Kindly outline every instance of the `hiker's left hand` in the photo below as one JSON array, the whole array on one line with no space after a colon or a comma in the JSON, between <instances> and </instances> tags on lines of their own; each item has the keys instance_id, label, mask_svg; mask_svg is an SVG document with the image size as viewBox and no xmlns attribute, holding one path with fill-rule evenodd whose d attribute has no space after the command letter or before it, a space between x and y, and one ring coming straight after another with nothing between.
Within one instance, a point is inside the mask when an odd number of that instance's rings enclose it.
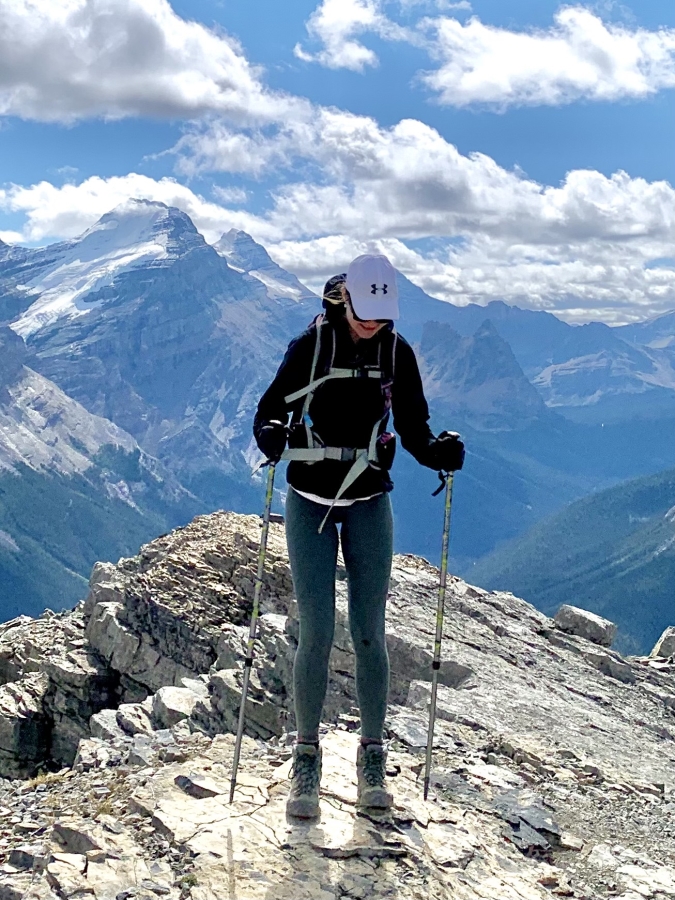
<instances>
[{"instance_id":1,"label":"hiker's left hand","mask_svg":"<svg viewBox=\"0 0 675 900\"><path fill-rule=\"evenodd\" d=\"M464 464L465 448L459 434L455 432L443 431L429 447L429 467L440 471L451 472L461 470Z\"/></svg>"}]
</instances>

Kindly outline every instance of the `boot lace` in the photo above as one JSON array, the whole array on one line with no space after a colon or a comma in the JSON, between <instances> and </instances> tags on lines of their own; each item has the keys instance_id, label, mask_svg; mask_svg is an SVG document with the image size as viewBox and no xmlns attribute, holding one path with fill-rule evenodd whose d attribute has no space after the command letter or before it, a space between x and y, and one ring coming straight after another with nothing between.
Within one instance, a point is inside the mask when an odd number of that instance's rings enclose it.
<instances>
[{"instance_id":1,"label":"boot lace","mask_svg":"<svg viewBox=\"0 0 675 900\"><path fill-rule=\"evenodd\" d=\"M385 760L384 751L378 746L373 747L371 746L366 748L363 761L363 777L369 787L384 787L385 777Z\"/></svg>"},{"instance_id":2,"label":"boot lace","mask_svg":"<svg viewBox=\"0 0 675 900\"><path fill-rule=\"evenodd\" d=\"M312 794L317 790L319 782L318 767L318 757L305 753L301 753L296 756L291 773L291 778L294 786L301 795Z\"/></svg>"}]
</instances>

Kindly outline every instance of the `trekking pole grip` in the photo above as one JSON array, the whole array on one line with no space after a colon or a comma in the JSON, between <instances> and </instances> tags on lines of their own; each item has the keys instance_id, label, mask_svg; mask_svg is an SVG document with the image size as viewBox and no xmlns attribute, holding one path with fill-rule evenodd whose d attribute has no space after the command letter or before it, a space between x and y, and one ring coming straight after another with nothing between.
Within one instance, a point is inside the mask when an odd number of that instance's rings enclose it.
<instances>
[{"instance_id":1,"label":"trekking pole grip","mask_svg":"<svg viewBox=\"0 0 675 900\"><path fill-rule=\"evenodd\" d=\"M432 685L424 780L424 799L427 799L429 789L437 699L438 677L440 668L444 615L444 608L447 580L450 526L454 472L450 472L445 475L445 494L444 517L439 591L436 620L436 627L432 668Z\"/></svg>"},{"instance_id":2,"label":"trekking pole grip","mask_svg":"<svg viewBox=\"0 0 675 900\"><path fill-rule=\"evenodd\" d=\"M232 803L236 786L236 781L244 729L246 700L253 661L255 640L259 613L260 598L262 587L270 519L276 462L271 461L269 465L261 535L258 559L258 565L254 591L253 606L245 662L241 701L233 761L229 800Z\"/></svg>"}]
</instances>

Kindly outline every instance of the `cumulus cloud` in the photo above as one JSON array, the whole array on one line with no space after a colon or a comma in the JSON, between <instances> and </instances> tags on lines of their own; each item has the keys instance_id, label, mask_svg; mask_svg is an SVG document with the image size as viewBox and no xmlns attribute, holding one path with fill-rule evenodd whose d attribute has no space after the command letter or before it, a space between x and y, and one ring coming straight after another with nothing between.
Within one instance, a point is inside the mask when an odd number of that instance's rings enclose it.
<instances>
[{"instance_id":1,"label":"cumulus cloud","mask_svg":"<svg viewBox=\"0 0 675 900\"><path fill-rule=\"evenodd\" d=\"M24 213L26 220L22 232L7 233L7 242L45 243L49 240L75 237L91 226L104 214L130 198L140 198L157 201L180 208L190 216L199 230L209 242L216 242L227 229L238 228L257 233L263 240L278 239L279 235L264 221L242 210L231 210L217 203L210 202L184 185L171 178L154 179L144 175L131 173L125 176L105 178L94 176L79 183L56 186L46 181L29 186L12 185L0 191L0 209L13 213Z\"/></svg>"},{"instance_id":2,"label":"cumulus cloud","mask_svg":"<svg viewBox=\"0 0 675 900\"><path fill-rule=\"evenodd\" d=\"M249 139L264 144L268 163L275 158L303 173L304 179L284 184L272 192L274 205L266 217L290 238L343 232L365 240L389 235L407 239L433 235L484 234L537 244L596 240L671 239L675 236L675 190L666 182L651 182L619 172L609 177L592 170L573 170L560 186L546 186L500 166L490 157L479 153L464 155L431 127L417 120L404 120L387 129L373 119L333 109L316 109L311 121L289 123L264 140L261 135ZM219 128L208 128L181 145L181 152L194 153L198 171L234 171L228 135L221 146Z\"/></svg>"},{"instance_id":3,"label":"cumulus cloud","mask_svg":"<svg viewBox=\"0 0 675 900\"><path fill-rule=\"evenodd\" d=\"M131 116L176 117L189 118L212 112L238 122L269 121L291 114L300 101L266 90L261 81L261 72L248 62L239 44L230 37L179 17L166 0L0 0L0 113L29 119L70 122L84 117L101 116L111 118Z\"/></svg>"},{"instance_id":4,"label":"cumulus cloud","mask_svg":"<svg viewBox=\"0 0 675 900\"><path fill-rule=\"evenodd\" d=\"M276 260L315 286L365 249L382 249L402 271L431 294L459 303L486 302L497 297L531 308L551 310L574 322L597 318L617 322L666 311L675 306L675 266L650 266L651 261L671 257L675 236L675 190L667 182L651 182L619 172L611 176L588 170L571 171L560 185L545 185L502 167L484 154L463 155L434 129L417 120L404 120L386 129L371 118L332 109L313 108L312 116L238 133L216 121L189 132L176 150L186 171L243 171L245 159L262 154L266 166L283 166L283 178L269 193L268 208L255 214L227 207L244 199L239 189L223 188L208 200L173 178L154 179L134 173L121 177L85 179L82 183L11 185L0 191L0 210L25 216L24 241L38 242L79 234L104 213L130 197L144 197L176 206L187 212L211 243L231 228L241 228L266 245ZM416 240L433 238L433 250L420 251Z\"/></svg>"},{"instance_id":5,"label":"cumulus cloud","mask_svg":"<svg viewBox=\"0 0 675 900\"><path fill-rule=\"evenodd\" d=\"M144 197L182 208L212 244L229 228L243 229L266 246L274 259L315 288L361 252L385 252L405 275L432 295L460 304L501 299L529 308L549 310L571 321L601 320L619 323L661 313L675 307L675 265L650 266L651 261L670 257L675 236L675 190L665 183L651 183L619 173L610 179L595 172L572 172L561 186L543 186L502 169L485 156L463 157L453 148L432 144L440 138L427 134L428 144L420 143L419 123L403 123L396 129L380 131L378 148L359 147L356 159L332 159L334 179L338 172L342 178L320 187L302 181L278 191L268 212L256 215L226 206L241 196L216 192L217 203L208 200L171 178L157 180L137 174L105 179L96 177L58 187L46 182L25 187L14 185L0 191L0 209L27 217L23 234L2 234L5 240L41 241L78 235L109 210L130 197ZM403 142L408 144L406 162L392 166L398 154L387 144ZM413 238L434 236L433 250L421 251ZM333 136L337 140L341 123L333 122ZM372 176L381 165L386 169L377 180ZM354 120L341 127L357 128Z\"/></svg>"},{"instance_id":6,"label":"cumulus cloud","mask_svg":"<svg viewBox=\"0 0 675 900\"><path fill-rule=\"evenodd\" d=\"M472 10L468 0L397 0L322 0L306 24L310 37L323 45L321 51L311 54L297 44L296 56L332 68L345 68L360 72L379 63L375 53L356 38L370 32L386 40L402 40L425 48L440 67L419 74L419 80L435 91L440 103L460 107L481 103L503 108L513 105L561 105L581 99L614 101L626 98L644 98L663 89L675 87L675 29L663 28L653 31L605 22L598 15L583 6L565 6L556 13L552 26L547 30L516 31L484 24L477 16L463 22L449 15L423 18L405 28L384 12L386 6L398 5L406 14L417 8L433 6L442 13Z\"/></svg>"},{"instance_id":7,"label":"cumulus cloud","mask_svg":"<svg viewBox=\"0 0 675 900\"><path fill-rule=\"evenodd\" d=\"M670 268L648 269L648 261L670 255L675 235L675 190L666 182L651 182L619 172L609 177L592 170L573 170L560 185L544 185L501 166L484 154L463 155L434 129L416 120L405 120L385 129L371 118L319 108L310 122L290 123L267 138L267 159L277 158L303 176L271 191L272 203L263 217L269 248L279 262L314 285L368 246L388 247L402 270L431 293L457 302L484 302L500 297L529 307L551 309L576 320L601 316L607 321L662 311L675 306L675 272ZM203 144L198 133L192 135L194 150L202 167L227 171L231 163L227 142L221 156L217 135L210 129ZM408 254L404 242L431 237L447 243L447 252L433 255Z\"/></svg>"},{"instance_id":8,"label":"cumulus cloud","mask_svg":"<svg viewBox=\"0 0 675 900\"><path fill-rule=\"evenodd\" d=\"M570 6L557 11L552 28L528 32L516 32L487 25L474 16L465 23L446 17L426 20L424 25L436 35L429 52L441 63L439 68L422 76L424 82L436 92L441 103L461 107L476 103L496 105L503 108L512 105L561 105L580 99L614 101L624 98L644 98L662 89L675 87L675 29L664 28L654 31L606 23L591 11L581 6Z\"/></svg>"},{"instance_id":9,"label":"cumulus cloud","mask_svg":"<svg viewBox=\"0 0 675 900\"><path fill-rule=\"evenodd\" d=\"M473 303L485 304L497 299L531 309L547 310L572 323L600 320L610 324L622 324L669 311L675 304L675 267L649 268L645 263L648 257L659 252L656 246L635 248L612 244L537 248L479 236L462 241L458 246L449 244L444 251L426 255L393 238L374 241L360 241L341 236L332 236L312 240L288 241L268 245L271 256L281 265L292 271L317 291L329 275L342 271L351 259L363 252L381 252L387 255L401 272L431 295L462 305Z\"/></svg>"},{"instance_id":10,"label":"cumulus cloud","mask_svg":"<svg viewBox=\"0 0 675 900\"><path fill-rule=\"evenodd\" d=\"M374 52L355 38L359 35L368 32L373 32L386 39L416 42L415 33L395 23L385 15L382 9L382 0L323 0L310 17L306 26L310 38L321 43L324 47L318 52L313 54L304 50L301 44L297 44L294 51L296 56L304 61L316 62L333 69L343 68L362 73L367 66L377 66L378 58Z\"/></svg>"}]
</instances>

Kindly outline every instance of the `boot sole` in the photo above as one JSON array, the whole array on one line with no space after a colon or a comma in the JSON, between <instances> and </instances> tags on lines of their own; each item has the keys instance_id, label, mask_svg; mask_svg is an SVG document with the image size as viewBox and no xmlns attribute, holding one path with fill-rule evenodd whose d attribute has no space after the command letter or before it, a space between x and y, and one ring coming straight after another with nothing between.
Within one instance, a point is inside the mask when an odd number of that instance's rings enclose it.
<instances>
[{"instance_id":1,"label":"boot sole","mask_svg":"<svg viewBox=\"0 0 675 900\"><path fill-rule=\"evenodd\" d=\"M357 808L369 809L388 810L393 807L393 798L388 798L386 799L377 797L369 802L365 799L357 799Z\"/></svg>"}]
</instances>

